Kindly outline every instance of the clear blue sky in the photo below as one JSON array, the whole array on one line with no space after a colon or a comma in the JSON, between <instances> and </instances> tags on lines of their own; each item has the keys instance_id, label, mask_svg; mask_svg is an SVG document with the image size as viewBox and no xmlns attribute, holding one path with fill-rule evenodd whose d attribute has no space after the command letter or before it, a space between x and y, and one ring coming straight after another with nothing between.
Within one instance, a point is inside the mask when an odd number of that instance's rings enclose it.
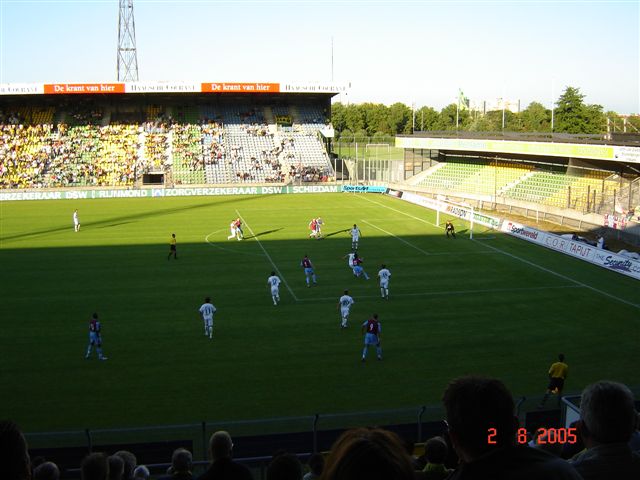
<instances>
[{"instance_id":1,"label":"clear blue sky","mask_svg":"<svg viewBox=\"0 0 640 480\"><path fill-rule=\"evenodd\" d=\"M440 108L454 100L460 87L470 99L520 98L523 107L535 99L548 106L567 85L579 87L587 101L621 113L640 113L640 1L424 1L297 1L134 0L134 7L140 80L251 81L331 81L331 39L334 43L334 81L352 84L348 96L341 101L393 103L397 101ZM118 0L0 0L0 83L37 82L87 82L116 80Z\"/></svg>"}]
</instances>

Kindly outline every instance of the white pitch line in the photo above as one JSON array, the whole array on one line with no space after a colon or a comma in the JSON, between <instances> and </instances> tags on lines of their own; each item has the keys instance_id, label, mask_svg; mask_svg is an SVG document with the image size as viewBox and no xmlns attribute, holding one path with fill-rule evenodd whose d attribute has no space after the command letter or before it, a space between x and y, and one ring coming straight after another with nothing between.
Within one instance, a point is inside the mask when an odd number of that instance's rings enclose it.
<instances>
[{"instance_id":1,"label":"white pitch line","mask_svg":"<svg viewBox=\"0 0 640 480\"><path fill-rule=\"evenodd\" d=\"M363 222L377 229L378 230L391 236L422 253L426 255L430 255L430 253L422 249L403 239L390 232L379 227L361 218L361 222Z\"/></svg>"},{"instance_id":2,"label":"white pitch line","mask_svg":"<svg viewBox=\"0 0 640 480\"><path fill-rule=\"evenodd\" d=\"M640 310L640 305L621 298L592 286L586 284L567 276L542 266L513 254L510 253L496 247L472 240L473 241L488 248L496 251L526 264L528 265L569 281L577 285L591 290L604 296L608 297L617 301L634 307Z\"/></svg>"},{"instance_id":3,"label":"white pitch line","mask_svg":"<svg viewBox=\"0 0 640 480\"><path fill-rule=\"evenodd\" d=\"M538 265L530 261L504 251L496 247L474 240L472 240L476 243L497 252L511 257L522 262L551 274L567 280L577 285L591 290L602 295L631 306L640 309L640 304L636 304L601 290L597 288L578 281L572 278ZM359 198L415 219L424 223L435 226L439 228L444 228L429 222L422 219L375 201L369 199L361 196Z\"/></svg>"},{"instance_id":4,"label":"white pitch line","mask_svg":"<svg viewBox=\"0 0 640 480\"><path fill-rule=\"evenodd\" d=\"M536 287L523 287L505 288L485 289L444 291L407 293L392 294L391 297L417 297L461 295L470 294L504 293L511 292L525 292L545 290L564 289L570 289L585 288L586 286L573 284L575 285L546 286ZM335 297L322 297L318 298L308 298L300 300L309 302L316 301L322 301L335 300ZM358 299L376 298L380 298L380 295L367 295L363 296L357 296Z\"/></svg>"},{"instance_id":5,"label":"white pitch line","mask_svg":"<svg viewBox=\"0 0 640 480\"><path fill-rule=\"evenodd\" d=\"M236 208L236 212L238 216L249 230L254 239L258 242L258 244L274 268L292 296L296 302L301 301L295 294L282 274L273 260L251 228L246 221L242 216Z\"/></svg>"}]
</instances>

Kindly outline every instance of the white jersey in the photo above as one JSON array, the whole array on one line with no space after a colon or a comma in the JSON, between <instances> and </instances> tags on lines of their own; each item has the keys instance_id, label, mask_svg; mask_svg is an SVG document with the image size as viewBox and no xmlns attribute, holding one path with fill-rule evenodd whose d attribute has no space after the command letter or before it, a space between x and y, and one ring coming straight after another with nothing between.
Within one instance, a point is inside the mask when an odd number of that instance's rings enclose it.
<instances>
[{"instance_id":1,"label":"white jersey","mask_svg":"<svg viewBox=\"0 0 640 480\"><path fill-rule=\"evenodd\" d=\"M357 241L359 238L361 233L360 232L359 228L355 227L357 228L352 228L350 232L352 237L353 242L354 241Z\"/></svg>"},{"instance_id":2,"label":"white jersey","mask_svg":"<svg viewBox=\"0 0 640 480\"><path fill-rule=\"evenodd\" d=\"M272 292L277 292L279 288L279 286L281 282L280 278L277 276L273 275L268 278L267 283L270 285Z\"/></svg>"},{"instance_id":3,"label":"white jersey","mask_svg":"<svg viewBox=\"0 0 640 480\"><path fill-rule=\"evenodd\" d=\"M348 256L348 266L352 268L353 268L354 264L353 260L354 262L355 254L353 253L349 253Z\"/></svg>"},{"instance_id":4,"label":"white jersey","mask_svg":"<svg viewBox=\"0 0 640 480\"><path fill-rule=\"evenodd\" d=\"M212 319L216 309L211 303L205 303L200 307L199 311L204 319L208 320Z\"/></svg>"},{"instance_id":5,"label":"white jersey","mask_svg":"<svg viewBox=\"0 0 640 480\"><path fill-rule=\"evenodd\" d=\"M348 295L344 295L340 297L339 302L342 312L349 312L351 306L355 303L352 297Z\"/></svg>"},{"instance_id":6,"label":"white jersey","mask_svg":"<svg viewBox=\"0 0 640 480\"><path fill-rule=\"evenodd\" d=\"M383 268L385 269L381 269L378 273L378 277L380 278L380 285L388 285L389 279L391 275L391 273L387 268Z\"/></svg>"},{"instance_id":7,"label":"white jersey","mask_svg":"<svg viewBox=\"0 0 640 480\"><path fill-rule=\"evenodd\" d=\"M73 216L73 221L76 226L79 222L78 213L74 211Z\"/></svg>"}]
</instances>

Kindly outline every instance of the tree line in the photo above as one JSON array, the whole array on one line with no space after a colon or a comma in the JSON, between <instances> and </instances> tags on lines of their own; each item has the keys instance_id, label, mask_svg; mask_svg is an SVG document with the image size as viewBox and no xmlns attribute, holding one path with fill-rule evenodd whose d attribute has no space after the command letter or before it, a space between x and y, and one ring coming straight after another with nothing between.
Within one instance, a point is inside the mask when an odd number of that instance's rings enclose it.
<instances>
[{"instance_id":1,"label":"tree line","mask_svg":"<svg viewBox=\"0 0 640 480\"><path fill-rule=\"evenodd\" d=\"M622 120L616 112L604 112L601 105L584 103L584 96L578 88L568 86L556 101L553 112L540 103L534 101L517 114L507 110L490 111L484 114L459 107L455 102L438 111L427 105L413 111L409 106L398 102L389 106L374 103L348 104L336 103L332 105L332 123L336 131L336 135L345 140L363 138L381 139L398 134L410 134L415 131L459 130L463 131L492 132L502 131L504 122L504 131L515 132L549 132L579 134L603 134L607 132L607 118L613 131L622 131ZM640 116L629 117L627 131L638 133L640 129Z\"/></svg>"}]
</instances>

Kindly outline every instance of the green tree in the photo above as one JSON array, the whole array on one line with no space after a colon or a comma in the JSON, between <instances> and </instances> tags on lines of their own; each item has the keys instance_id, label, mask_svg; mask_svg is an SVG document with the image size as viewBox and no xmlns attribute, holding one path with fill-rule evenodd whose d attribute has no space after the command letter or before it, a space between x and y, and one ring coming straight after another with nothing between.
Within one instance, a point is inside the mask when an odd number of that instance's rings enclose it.
<instances>
[{"instance_id":1,"label":"green tree","mask_svg":"<svg viewBox=\"0 0 640 480\"><path fill-rule=\"evenodd\" d=\"M342 132L346 128L345 111L345 107L342 103L338 102L333 104L331 108L331 122L334 128L338 132Z\"/></svg>"},{"instance_id":2,"label":"green tree","mask_svg":"<svg viewBox=\"0 0 640 480\"><path fill-rule=\"evenodd\" d=\"M391 129L388 122L388 109L385 105L381 104L366 103L361 105L366 125L366 130L369 136L373 135L377 132L382 132L391 133Z\"/></svg>"},{"instance_id":3,"label":"green tree","mask_svg":"<svg viewBox=\"0 0 640 480\"><path fill-rule=\"evenodd\" d=\"M577 134L602 133L606 125L606 120L601 105L585 105L583 101L585 96L581 94L579 88L567 87L556 103L555 116L556 119L554 129L558 132Z\"/></svg>"},{"instance_id":4,"label":"green tree","mask_svg":"<svg viewBox=\"0 0 640 480\"><path fill-rule=\"evenodd\" d=\"M388 122L391 128L391 133L396 134L411 133L412 125L412 110L403 103L397 102L389 107L389 113Z\"/></svg>"},{"instance_id":5,"label":"green tree","mask_svg":"<svg viewBox=\"0 0 640 480\"><path fill-rule=\"evenodd\" d=\"M434 130L438 120L438 112L431 107L425 106L416 111L416 130L427 131Z\"/></svg>"},{"instance_id":6,"label":"green tree","mask_svg":"<svg viewBox=\"0 0 640 480\"><path fill-rule=\"evenodd\" d=\"M525 132L551 132L551 111L538 102L531 102L527 108L520 113L520 118L522 122L522 127Z\"/></svg>"},{"instance_id":7,"label":"green tree","mask_svg":"<svg viewBox=\"0 0 640 480\"><path fill-rule=\"evenodd\" d=\"M364 129L365 125L364 116L361 109L359 105L351 104L345 108L345 124L346 128L354 132L356 132Z\"/></svg>"},{"instance_id":8,"label":"green tree","mask_svg":"<svg viewBox=\"0 0 640 480\"><path fill-rule=\"evenodd\" d=\"M458 130L466 130L471 122L471 115L469 110L458 110L457 104L453 103L441 109L441 111L435 126L437 130L456 130L456 118L458 118L458 124L457 126Z\"/></svg>"}]
</instances>

